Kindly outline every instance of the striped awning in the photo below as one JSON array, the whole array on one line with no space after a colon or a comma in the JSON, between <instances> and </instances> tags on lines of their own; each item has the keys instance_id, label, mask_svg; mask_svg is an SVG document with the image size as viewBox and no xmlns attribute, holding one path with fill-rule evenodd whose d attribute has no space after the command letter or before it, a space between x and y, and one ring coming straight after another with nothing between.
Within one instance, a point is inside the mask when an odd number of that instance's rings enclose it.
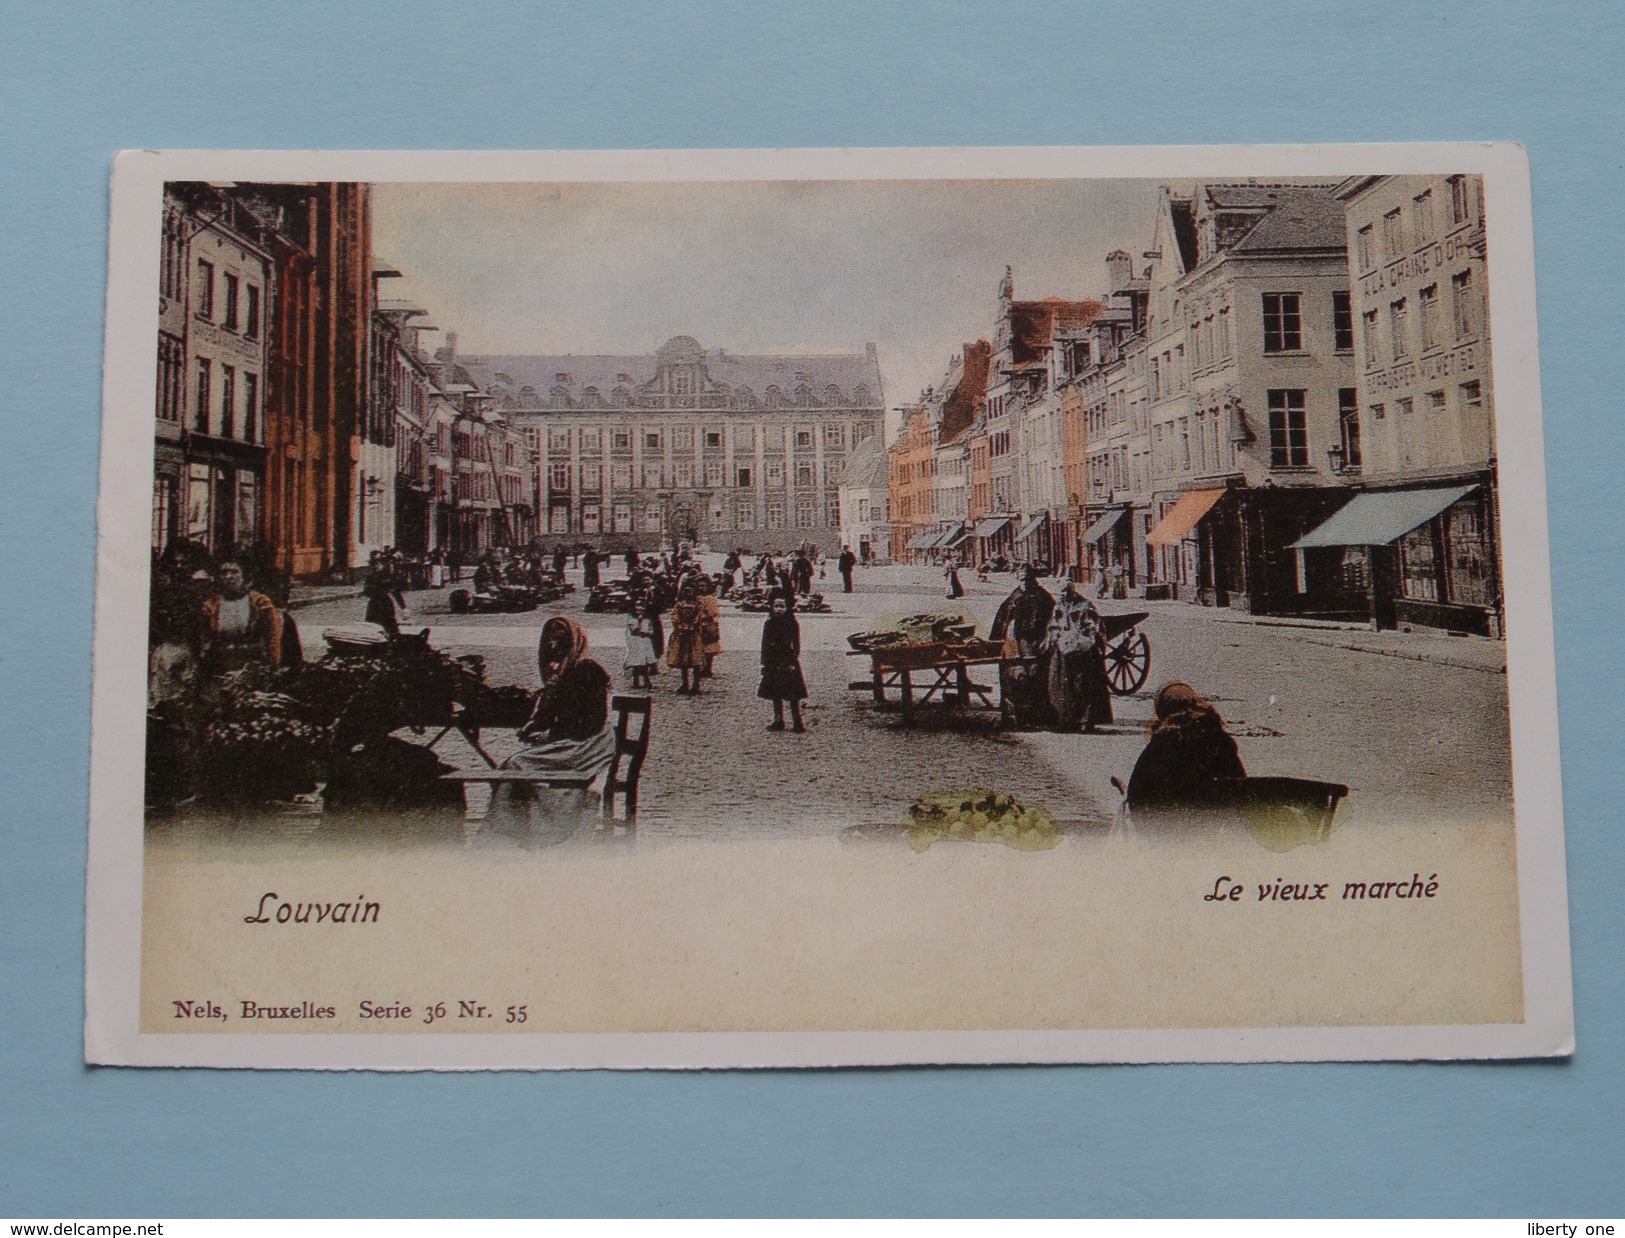
<instances>
[{"instance_id":1,"label":"striped awning","mask_svg":"<svg viewBox=\"0 0 1625 1238\"><path fill-rule=\"evenodd\" d=\"M1292 549L1381 545L1389 544L1435 517L1476 488L1471 486L1359 493L1322 524L1291 545Z\"/></svg>"}]
</instances>

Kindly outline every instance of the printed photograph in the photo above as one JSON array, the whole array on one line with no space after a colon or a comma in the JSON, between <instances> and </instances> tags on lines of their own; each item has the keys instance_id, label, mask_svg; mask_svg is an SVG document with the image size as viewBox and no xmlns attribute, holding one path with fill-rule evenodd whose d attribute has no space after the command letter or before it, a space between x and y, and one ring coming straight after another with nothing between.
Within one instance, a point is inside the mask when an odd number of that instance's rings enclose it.
<instances>
[{"instance_id":1,"label":"printed photograph","mask_svg":"<svg viewBox=\"0 0 1625 1238\"><path fill-rule=\"evenodd\" d=\"M146 595L119 604L147 633L140 842L138 1029L184 1060L186 1040L262 1036L473 1033L479 1053L441 1065L793 1064L796 1054L545 1048L552 1033L967 1033L1506 1025L1526 1019L1506 597L1491 321L1497 230L1481 174L1441 165L1436 173L1106 178L165 181L149 235L157 256L153 396L107 416L150 415L152 459L126 462L151 495ZM1181 1054L1129 1038L1112 1048L831 1049L827 1060L1133 1060ZM1366 1056L1329 1045L1276 1056Z\"/></svg>"}]
</instances>

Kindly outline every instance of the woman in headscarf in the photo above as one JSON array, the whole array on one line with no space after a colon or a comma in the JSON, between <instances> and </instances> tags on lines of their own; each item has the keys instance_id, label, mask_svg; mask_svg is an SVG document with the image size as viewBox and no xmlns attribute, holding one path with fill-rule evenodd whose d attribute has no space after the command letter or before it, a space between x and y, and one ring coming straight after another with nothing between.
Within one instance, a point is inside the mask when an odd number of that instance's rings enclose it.
<instances>
[{"instance_id":1,"label":"woman in headscarf","mask_svg":"<svg viewBox=\"0 0 1625 1238\"><path fill-rule=\"evenodd\" d=\"M1126 794L1131 813L1216 808L1233 801L1245 771L1234 738L1229 735L1217 710L1186 683L1171 680L1156 694L1147 744L1135 765Z\"/></svg>"},{"instance_id":2,"label":"woman in headscarf","mask_svg":"<svg viewBox=\"0 0 1625 1238\"><path fill-rule=\"evenodd\" d=\"M677 600L670 613L671 630L666 649L667 664L680 670L682 682L678 690L679 694L698 695L699 681L704 662L702 634L702 611L694 585L686 582L680 588Z\"/></svg>"},{"instance_id":3,"label":"woman in headscarf","mask_svg":"<svg viewBox=\"0 0 1625 1238\"><path fill-rule=\"evenodd\" d=\"M1051 615L1044 650L1047 660L1047 684L1049 704L1061 731L1092 730L1112 721L1111 691L1106 672L1105 643L1097 609L1078 591L1071 579L1066 581Z\"/></svg>"},{"instance_id":4,"label":"woman in headscarf","mask_svg":"<svg viewBox=\"0 0 1625 1238\"><path fill-rule=\"evenodd\" d=\"M615 751L615 732L609 720L609 676L599 663L587 657L588 639L585 629L570 617L555 615L544 623L538 646L538 663L542 685L530 718L516 736L528 746L504 762L502 768L542 773L600 773L610 765Z\"/></svg>"}]
</instances>

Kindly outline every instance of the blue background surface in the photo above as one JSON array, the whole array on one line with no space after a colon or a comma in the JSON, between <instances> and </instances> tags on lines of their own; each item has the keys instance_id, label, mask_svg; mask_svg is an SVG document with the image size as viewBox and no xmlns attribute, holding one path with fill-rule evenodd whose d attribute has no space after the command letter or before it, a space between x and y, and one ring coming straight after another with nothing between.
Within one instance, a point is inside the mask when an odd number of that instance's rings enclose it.
<instances>
[{"instance_id":1,"label":"blue background surface","mask_svg":"<svg viewBox=\"0 0 1625 1238\"><path fill-rule=\"evenodd\" d=\"M0 454L0 813L0 1216L707 1213L1620 1215L1624 922L1619 740L1621 567L1619 366L1622 10L1612 5L1156 4L799 3L310 3L0 4L0 392L6 448ZM1579 1049L1565 1064L1058 1068L675 1074L340 1075L84 1068L81 1061L83 872L107 177L119 147L466 148L1214 143L1513 138L1528 145L1533 171Z\"/></svg>"}]
</instances>

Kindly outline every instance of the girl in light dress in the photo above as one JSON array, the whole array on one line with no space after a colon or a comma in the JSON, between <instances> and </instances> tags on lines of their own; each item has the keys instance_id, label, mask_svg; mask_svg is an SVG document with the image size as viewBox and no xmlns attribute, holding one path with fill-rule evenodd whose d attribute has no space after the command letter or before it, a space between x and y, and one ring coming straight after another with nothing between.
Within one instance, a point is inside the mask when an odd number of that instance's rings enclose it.
<instances>
[{"instance_id":1,"label":"girl in light dress","mask_svg":"<svg viewBox=\"0 0 1625 1238\"><path fill-rule=\"evenodd\" d=\"M646 600L639 598L627 620L625 668L630 674L633 688L652 689L652 676L657 666L657 656L654 639L655 630Z\"/></svg>"}]
</instances>

